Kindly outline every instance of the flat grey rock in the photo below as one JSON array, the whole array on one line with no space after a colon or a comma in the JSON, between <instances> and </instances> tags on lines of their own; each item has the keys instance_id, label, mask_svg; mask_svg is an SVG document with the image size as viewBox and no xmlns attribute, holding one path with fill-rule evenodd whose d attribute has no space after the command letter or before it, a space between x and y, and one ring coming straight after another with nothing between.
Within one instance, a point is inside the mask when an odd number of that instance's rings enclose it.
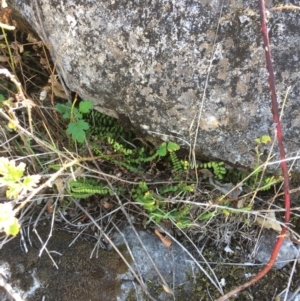
<instances>
[{"instance_id":1,"label":"flat grey rock","mask_svg":"<svg viewBox=\"0 0 300 301\"><path fill-rule=\"evenodd\" d=\"M127 227L122 230L123 238L120 234L116 234L113 240L116 245L124 249L124 238L131 249L131 253L136 261L136 266L133 261L131 265L135 272L140 273L145 283L150 283L153 285L161 287L163 282L158 275L157 271L154 267L145 251L145 248L167 284L172 290L179 287L184 290L189 290L191 284L187 276L195 272L196 268L192 260L184 250L180 246L173 242L169 249L165 247L158 237L154 234L139 230L137 232L144 246L144 249L131 227ZM132 289L132 273L126 273L119 276L119 279L131 281L122 285L122 294L124 295L118 298L119 301L126 300L125 287L128 290ZM158 300L165 300L165 293L160 296L157 296ZM136 293L140 293L141 291L137 284L135 288Z\"/></svg>"},{"instance_id":2,"label":"flat grey rock","mask_svg":"<svg viewBox=\"0 0 300 301\"><path fill-rule=\"evenodd\" d=\"M300 301L300 294L296 294L292 299L293 293L291 292L289 292L286 300L291 301ZM284 294L280 296L280 301L285 301L285 294Z\"/></svg>"},{"instance_id":3,"label":"flat grey rock","mask_svg":"<svg viewBox=\"0 0 300 301\"><path fill-rule=\"evenodd\" d=\"M258 248L257 247L256 259L262 263L266 264L270 257L274 247L276 241L279 234L272 230L264 230L260 238ZM296 246L288 239L284 239L283 243L281 247L276 261L273 268L280 269L282 268L297 256L298 250Z\"/></svg>"}]
</instances>

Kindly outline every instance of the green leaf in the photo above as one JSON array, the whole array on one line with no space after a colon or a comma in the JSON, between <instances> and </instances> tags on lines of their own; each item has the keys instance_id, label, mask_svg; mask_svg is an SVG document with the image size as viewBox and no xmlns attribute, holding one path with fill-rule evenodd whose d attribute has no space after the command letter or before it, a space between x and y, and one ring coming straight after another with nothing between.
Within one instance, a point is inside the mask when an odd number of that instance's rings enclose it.
<instances>
[{"instance_id":1,"label":"green leaf","mask_svg":"<svg viewBox=\"0 0 300 301\"><path fill-rule=\"evenodd\" d=\"M19 226L18 219L16 218L14 218L14 222L10 224L7 228L5 232L6 232L7 235L11 235L14 236L18 234L20 229L20 224Z\"/></svg>"},{"instance_id":2,"label":"green leaf","mask_svg":"<svg viewBox=\"0 0 300 301\"><path fill-rule=\"evenodd\" d=\"M162 143L159 147L159 148L156 153L157 153L158 156L162 157L166 156L167 152L167 145L165 141L164 143Z\"/></svg>"},{"instance_id":3,"label":"green leaf","mask_svg":"<svg viewBox=\"0 0 300 301\"><path fill-rule=\"evenodd\" d=\"M203 214L198 218L200 221L207 220L215 216L216 212L216 209L215 211Z\"/></svg>"},{"instance_id":4,"label":"green leaf","mask_svg":"<svg viewBox=\"0 0 300 301\"><path fill-rule=\"evenodd\" d=\"M270 136L268 135L263 135L259 138L256 138L255 141L257 144L267 144L271 142L272 141Z\"/></svg>"},{"instance_id":5,"label":"green leaf","mask_svg":"<svg viewBox=\"0 0 300 301\"><path fill-rule=\"evenodd\" d=\"M139 203L144 206L145 209L151 212L152 211L156 209L155 204L156 206L156 202L154 201L149 201L146 203L141 203L143 202Z\"/></svg>"},{"instance_id":6,"label":"green leaf","mask_svg":"<svg viewBox=\"0 0 300 301\"><path fill-rule=\"evenodd\" d=\"M20 180L23 175L25 168L26 165L22 162L17 166L16 167L16 162L13 160L8 160L7 158L1 157L0 160L0 174L4 176L0 179L0 184L6 185L10 185L10 183L14 183L20 181Z\"/></svg>"},{"instance_id":7,"label":"green leaf","mask_svg":"<svg viewBox=\"0 0 300 301\"><path fill-rule=\"evenodd\" d=\"M230 213L228 210L224 209L222 209L222 213L227 217L225 218L229 217Z\"/></svg>"},{"instance_id":8,"label":"green leaf","mask_svg":"<svg viewBox=\"0 0 300 301\"><path fill-rule=\"evenodd\" d=\"M192 226L193 224L190 220L186 218L184 218L180 219L180 220L176 222L177 227L181 229L188 228Z\"/></svg>"},{"instance_id":9,"label":"green leaf","mask_svg":"<svg viewBox=\"0 0 300 301\"><path fill-rule=\"evenodd\" d=\"M22 53L24 54L22 55L27 57L31 55L31 52L29 51L25 51Z\"/></svg>"},{"instance_id":10,"label":"green leaf","mask_svg":"<svg viewBox=\"0 0 300 301\"><path fill-rule=\"evenodd\" d=\"M180 149L180 146L176 143L172 142L168 142L167 149L170 153L171 152L176 151Z\"/></svg>"},{"instance_id":11,"label":"green leaf","mask_svg":"<svg viewBox=\"0 0 300 301\"><path fill-rule=\"evenodd\" d=\"M79 111L82 113L89 113L89 112L93 106L93 102L89 101L81 101L79 105Z\"/></svg>"},{"instance_id":12,"label":"green leaf","mask_svg":"<svg viewBox=\"0 0 300 301\"><path fill-rule=\"evenodd\" d=\"M12 199L16 199L21 192L22 192L23 188L21 183L13 184L12 182L9 186L9 187L6 192L6 194L7 198Z\"/></svg>"},{"instance_id":13,"label":"green leaf","mask_svg":"<svg viewBox=\"0 0 300 301\"><path fill-rule=\"evenodd\" d=\"M58 103L55 107L58 112L62 114L63 114L63 118L66 119L70 119L71 115L71 103L62 104Z\"/></svg>"},{"instance_id":14,"label":"green leaf","mask_svg":"<svg viewBox=\"0 0 300 301\"><path fill-rule=\"evenodd\" d=\"M55 106L55 107L58 112L62 114L64 119L71 119L71 117L75 118L76 119L82 119L82 115L77 108L73 107L72 109L72 105L71 103L61 104L60 103Z\"/></svg>"},{"instance_id":15,"label":"green leaf","mask_svg":"<svg viewBox=\"0 0 300 301\"><path fill-rule=\"evenodd\" d=\"M56 170L56 171L62 168L62 165L58 164L51 164L48 166L52 169Z\"/></svg>"},{"instance_id":16,"label":"green leaf","mask_svg":"<svg viewBox=\"0 0 300 301\"><path fill-rule=\"evenodd\" d=\"M181 187L180 187L182 192L189 191L190 192L194 192L194 185L193 184L191 185L184 185Z\"/></svg>"},{"instance_id":17,"label":"green leaf","mask_svg":"<svg viewBox=\"0 0 300 301\"><path fill-rule=\"evenodd\" d=\"M258 144L260 144L261 143L260 138L255 138L254 141Z\"/></svg>"},{"instance_id":18,"label":"green leaf","mask_svg":"<svg viewBox=\"0 0 300 301\"><path fill-rule=\"evenodd\" d=\"M246 206L248 207L244 207L240 209L247 211L251 211L252 209L252 207L250 206Z\"/></svg>"},{"instance_id":19,"label":"green leaf","mask_svg":"<svg viewBox=\"0 0 300 301\"><path fill-rule=\"evenodd\" d=\"M71 135L73 140L79 142L79 143L83 143L86 135L85 130L88 130L89 128L89 124L83 120L79 120L79 121L71 123L68 125L67 132L68 133Z\"/></svg>"},{"instance_id":20,"label":"green leaf","mask_svg":"<svg viewBox=\"0 0 300 301\"><path fill-rule=\"evenodd\" d=\"M28 191L30 191L34 189L39 181L40 181L40 175L32 175L30 176L26 176L23 180L23 188L27 190Z\"/></svg>"},{"instance_id":21,"label":"green leaf","mask_svg":"<svg viewBox=\"0 0 300 301\"><path fill-rule=\"evenodd\" d=\"M271 137L268 135L264 135L261 137L261 141L263 144L267 144L271 142Z\"/></svg>"},{"instance_id":22,"label":"green leaf","mask_svg":"<svg viewBox=\"0 0 300 301\"><path fill-rule=\"evenodd\" d=\"M262 169L263 168L257 167L256 166L253 172L253 176L258 174L261 173Z\"/></svg>"},{"instance_id":23,"label":"green leaf","mask_svg":"<svg viewBox=\"0 0 300 301\"><path fill-rule=\"evenodd\" d=\"M139 185L139 189L143 192L145 192L149 190L148 186L147 186L146 182L140 182Z\"/></svg>"},{"instance_id":24,"label":"green leaf","mask_svg":"<svg viewBox=\"0 0 300 301\"><path fill-rule=\"evenodd\" d=\"M81 119L82 119L83 116L82 115L77 108L73 107L72 112L71 111L73 118L75 118L76 120Z\"/></svg>"},{"instance_id":25,"label":"green leaf","mask_svg":"<svg viewBox=\"0 0 300 301\"><path fill-rule=\"evenodd\" d=\"M25 169L26 165L22 162L17 166L15 160L8 160L7 158L1 157L0 160L0 174L4 176L0 178L0 186L7 186L6 195L9 198L16 198L23 192L29 191L35 188L40 179L40 175L27 176L22 179Z\"/></svg>"},{"instance_id":26,"label":"green leaf","mask_svg":"<svg viewBox=\"0 0 300 301\"><path fill-rule=\"evenodd\" d=\"M14 216L15 214L11 203L2 203L4 204L0 204L0 231L4 231L6 234L7 235L14 235L18 234L20 227L18 221L18 219Z\"/></svg>"}]
</instances>

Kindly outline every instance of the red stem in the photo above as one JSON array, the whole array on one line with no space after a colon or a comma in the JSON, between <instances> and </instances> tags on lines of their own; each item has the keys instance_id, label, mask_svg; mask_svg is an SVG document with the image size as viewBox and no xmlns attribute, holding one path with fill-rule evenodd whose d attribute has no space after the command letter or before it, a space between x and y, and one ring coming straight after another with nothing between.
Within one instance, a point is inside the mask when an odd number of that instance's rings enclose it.
<instances>
[{"instance_id":1,"label":"red stem","mask_svg":"<svg viewBox=\"0 0 300 301\"><path fill-rule=\"evenodd\" d=\"M275 80L271 57L270 45L265 16L266 16L265 7L265 0L258 0L260 15L261 29L263 37L264 47L266 59L267 68L269 75L268 79L271 96L272 106L273 121L276 126L276 131L281 163L281 167L283 175L284 181L285 214L285 224L276 242L269 260L265 267L259 272L249 281L243 284L216 300L217 301L223 301L227 300L232 296L238 293L257 282L267 274L273 266L276 260L279 251L284 239L286 233L287 225L290 219L290 205L289 182L288 169L287 164L285 160L285 153L283 145L283 137L282 130L280 122L277 98L276 93L275 84Z\"/></svg>"}]
</instances>

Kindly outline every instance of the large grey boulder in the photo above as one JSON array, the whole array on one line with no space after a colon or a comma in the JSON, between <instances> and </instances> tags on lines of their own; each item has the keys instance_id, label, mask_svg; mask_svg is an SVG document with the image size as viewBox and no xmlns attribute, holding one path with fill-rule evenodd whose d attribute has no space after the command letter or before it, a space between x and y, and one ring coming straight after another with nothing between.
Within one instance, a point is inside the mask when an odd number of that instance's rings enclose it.
<instances>
[{"instance_id":1,"label":"large grey boulder","mask_svg":"<svg viewBox=\"0 0 300 301\"><path fill-rule=\"evenodd\" d=\"M71 91L78 91L81 98L93 100L99 110L114 116L126 114L133 124L160 138L174 140L188 148L196 142L196 151L207 156L250 167L256 164L257 158L254 139L266 134L274 135L267 74L259 20L259 12L256 0L209 1L205 0L154 0L150 1L124 0L101 1L97 0L30 0L11 0L6 1L22 14L47 45L66 85ZM276 77L278 99L282 105L287 88L291 87L282 119L285 138L285 145L288 156L295 156L300 146L299 133L300 49L299 10L280 10L270 12L267 17ZM270 7L286 3L282 1L269 0L266 4ZM300 162L293 166L295 171L300 171ZM279 166L273 165L269 169L275 170ZM262 152L268 150L270 146L265 146Z\"/></svg>"}]
</instances>

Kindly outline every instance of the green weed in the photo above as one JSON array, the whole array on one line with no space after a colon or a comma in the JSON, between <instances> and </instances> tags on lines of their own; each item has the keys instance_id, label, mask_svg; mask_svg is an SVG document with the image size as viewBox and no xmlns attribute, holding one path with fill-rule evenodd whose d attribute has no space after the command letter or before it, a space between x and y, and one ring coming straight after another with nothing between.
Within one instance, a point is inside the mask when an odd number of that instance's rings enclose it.
<instances>
[{"instance_id":1,"label":"green weed","mask_svg":"<svg viewBox=\"0 0 300 301\"><path fill-rule=\"evenodd\" d=\"M86 131L88 131L90 127L88 123L83 119L83 114L89 113L93 106L93 102L85 100L80 102L79 109L75 107L76 100L72 105L71 103L61 104L60 103L55 106L56 110L63 115L63 119L69 119L70 121L67 128L67 132L72 138L75 142L84 143L86 135Z\"/></svg>"}]
</instances>

